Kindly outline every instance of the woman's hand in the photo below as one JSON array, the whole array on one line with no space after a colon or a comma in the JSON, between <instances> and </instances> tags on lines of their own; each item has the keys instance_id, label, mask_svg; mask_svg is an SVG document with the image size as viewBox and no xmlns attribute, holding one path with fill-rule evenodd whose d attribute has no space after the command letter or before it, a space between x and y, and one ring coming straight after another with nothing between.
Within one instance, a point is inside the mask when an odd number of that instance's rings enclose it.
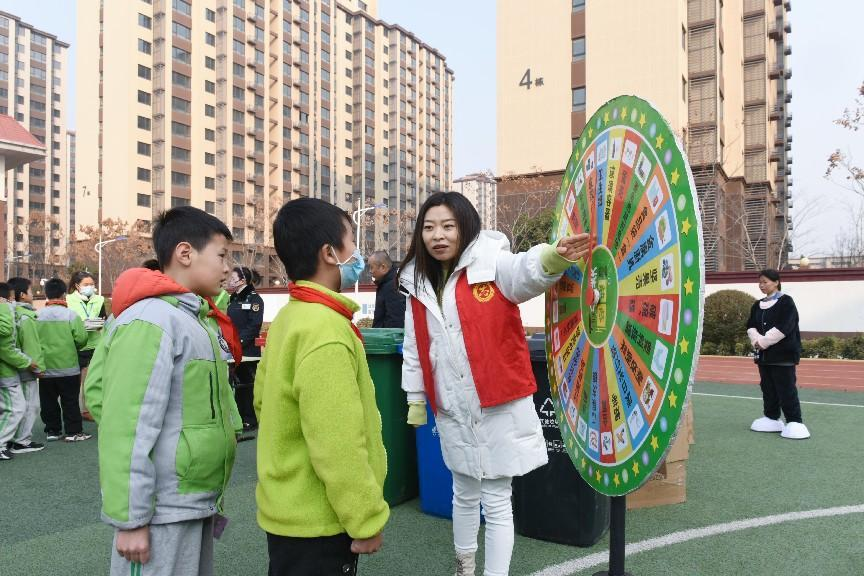
<instances>
[{"instance_id":1,"label":"woman's hand","mask_svg":"<svg viewBox=\"0 0 864 576\"><path fill-rule=\"evenodd\" d=\"M585 258L588 254L591 248L591 236L587 233L581 233L581 234L563 237L558 242L556 249L557 253L568 260L573 261Z\"/></svg>"}]
</instances>

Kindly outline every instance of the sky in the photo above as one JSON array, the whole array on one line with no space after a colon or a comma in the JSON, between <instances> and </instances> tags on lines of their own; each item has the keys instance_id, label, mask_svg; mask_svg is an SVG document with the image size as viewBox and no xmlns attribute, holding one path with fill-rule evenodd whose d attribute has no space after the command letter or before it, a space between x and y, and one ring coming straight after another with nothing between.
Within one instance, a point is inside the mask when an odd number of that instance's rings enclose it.
<instances>
[{"instance_id":1,"label":"sky","mask_svg":"<svg viewBox=\"0 0 864 576\"><path fill-rule=\"evenodd\" d=\"M864 61L859 40L860 26L864 19L864 3L857 0L833 0L827 3L810 0L794 0L792 4L791 65L793 156L793 221L797 225L792 238L796 255L818 256L830 253L838 236L849 230L854 209L864 210L862 199L825 180L826 159L834 149L840 148L864 164L864 132L852 133L832 124L845 108L853 106L858 87L864 80ZM455 74L454 95L454 178L485 169L494 169L496 164L495 0L442 0L432 3L402 0L379 0L379 18L412 31L423 41L439 50ZM75 0L0 0L0 9L17 15L27 22L70 43L69 92L70 128L75 128Z\"/></svg>"}]
</instances>

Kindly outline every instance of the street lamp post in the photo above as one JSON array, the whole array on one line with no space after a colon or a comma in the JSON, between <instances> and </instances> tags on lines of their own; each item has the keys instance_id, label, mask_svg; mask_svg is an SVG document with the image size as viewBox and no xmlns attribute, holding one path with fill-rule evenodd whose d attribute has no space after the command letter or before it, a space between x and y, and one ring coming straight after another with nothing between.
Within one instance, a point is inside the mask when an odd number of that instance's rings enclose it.
<instances>
[{"instance_id":1,"label":"street lamp post","mask_svg":"<svg viewBox=\"0 0 864 576\"><path fill-rule=\"evenodd\" d=\"M105 245L118 241L122 241L128 238L125 236L119 236L109 240L97 242L94 247L98 255L98 292L101 296L102 292L102 250ZM100 235L101 238L101 232Z\"/></svg>"},{"instance_id":2,"label":"street lamp post","mask_svg":"<svg viewBox=\"0 0 864 576\"><path fill-rule=\"evenodd\" d=\"M356 226L356 239L355 244L358 249L360 248L360 244L361 216L367 212L380 208L387 207L382 202L373 206L356 210L352 214L352 219ZM359 293L359 279L355 284L354 291L355 299Z\"/></svg>"}]
</instances>

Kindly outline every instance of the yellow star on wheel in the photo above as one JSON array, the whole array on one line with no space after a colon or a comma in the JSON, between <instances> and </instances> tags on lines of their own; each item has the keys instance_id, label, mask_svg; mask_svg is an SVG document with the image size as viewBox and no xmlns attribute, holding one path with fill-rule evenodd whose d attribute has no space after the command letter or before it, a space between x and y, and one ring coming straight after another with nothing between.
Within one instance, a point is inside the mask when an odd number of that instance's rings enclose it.
<instances>
[{"instance_id":1,"label":"yellow star on wheel","mask_svg":"<svg viewBox=\"0 0 864 576\"><path fill-rule=\"evenodd\" d=\"M627 120L628 112L628 108L627 106L623 106L621 110L621 118L626 122Z\"/></svg>"},{"instance_id":2,"label":"yellow star on wheel","mask_svg":"<svg viewBox=\"0 0 864 576\"><path fill-rule=\"evenodd\" d=\"M673 185L677 185L680 175L676 167L671 173L671 181Z\"/></svg>"},{"instance_id":3,"label":"yellow star on wheel","mask_svg":"<svg viewBox=\"0 0 864 576\"><path fill-rule=\"evenodd\" d=\"M619 476L617 473L613 476L613 481L616 487L620 485L620 481Z\"/></svg>"},{"instance_id":4,"label":"yellow star on wheel","mask_svg":"<svg viewBox=\"0 0 864 576\"><path fill-rule=\"evenodd\" d=\"M689 222L689 218L685 218L682 223L682 233L685 235L689 235L689 232L693 225Z\"/></svg>"},{"instance_id":5,"label":"yellow star on wheel","mask_svg":"<svg viewBox=\"0 0 864 576\"><path fill-rule=\"evenodd\" d=\"M692 281L689 277L684 284L685 292L685 294L692 294L693 288L693 283Z\"/></svg>"},{"instance_id":6,"label":"yellow star on wheel","mask_svg":"<svg viewBox=\"0 0 864 576\"><path fill-rule=\"evenodd\" d=\"M582 469L584 469L586 465L586 461L584 457L581 460L580 464Z\"/></svg>"},{"instance_id":7,"label":"yellow star on wheel","mask_svg":"<svg viewBox=\"0 0 864 576\"><path fill-rule=\"evenodd\" d=\"M688 354L689 350L689 342L686 338L682 338L679 343L681 353L684 354Z\"/></svg>"},{"instance_id":8,"label":"yellow star on wheel","mask_svg":"<svg viewBox=\"0 0 864 576\"><path fill-rule=\"evenodd\" d=\"M646 117L644 113L642 113L640 114L639 123L641 128L644 128L644 125L647 121Z\"/></svg>"},{"instance_id":9,"label":"yellow star on wheel","mask_svg":"<svg viewBox=\"0 0 864 576\"><path fill-rule=\"evenodd\" d=\"M582 150L584 151L586 146L587 140L583 138L582 140L581 138Z\"/></svg>"},{"instance_id":10,"label":"yellow star on wheel","mask_svg":"<svg viewBox=\"0 0 864 576\"><path fill-rule=\"evenodd\" d=\"M608 125L610 118L609 111L605 112L604 117L603 116L604 125Z\"/></svg>"},{"instance_id":11,"label":"yellow star on wheel","mask_svg":"<svg viewBox=\"0 0 864 576\"><path fill-rule=\"evenodd\" d=\"M659 134L655 140L655 146L658 150L662 149L662 148L664 141L662 134Z\"/></svg>"},{"instance_id":12,"label":"yellow star on wheel","mask_svg":"<svg viewBox=\"0 0 864 576\"><path fill-rule=\"evenodd\" d=\"M677 398L677 397L674 392L674 391L670 393L669 398L668 396L669 400L670 407L674 408L677 407Z\"/></svg>"},{"instance_id":13,"label":"yellow star on wheel","mask_svg":"<svg viewBox=\"0 0 864 576\"><path fill-rule=\"evenodd\" d=\"M601 474L599 470L597 470L595 474L596 481L599 482L601 481Z\"/></svg>"},{"instance_id":14,"label":"yellow star on wheel","mask_svg":"<svg viewBox=\"0 0 864 576\"><path fill-rule=\"evenodd\" d=\"M593 129L594 128L590 127L588 129L588 136L590 139L593 135Z\"/></svg>"},{"instance_id":15,"label":"yellow star on wheel","mask_svg":"<svg viewBox=\"0 0 864 576\"><path fill-rule=\"evenodd\" d=\"M631 468L635 476L639 474L639 467L638 462L636 462L634 461L632 468Z\"/></svg>"},{"instance_id":16,"label":"yellow star on wheel","mask_svg":"<svg viewBox=\"0 0 864 576\"><path fill-rule=\"evenodd\" d=\"M656 435L652 435L652 437L650 443L650 444L655 452L659 447L658 439L657 439Z\"/></svg>"}]
</instances>

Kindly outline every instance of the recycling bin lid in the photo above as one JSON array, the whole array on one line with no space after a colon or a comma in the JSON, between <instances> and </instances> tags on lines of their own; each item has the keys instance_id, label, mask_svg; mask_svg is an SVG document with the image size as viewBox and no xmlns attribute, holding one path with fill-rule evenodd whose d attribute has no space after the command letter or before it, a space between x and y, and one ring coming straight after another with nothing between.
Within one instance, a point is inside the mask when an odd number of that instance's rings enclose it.
<instances>
[{"instance_id":1,"label":"recycling bin lid","mask_svg":"<svg viewBox=\"0 0 864 576\"><path fill-rule=\"evenodd\" d=\"M404 338L404 330L397 328L362 328L360 331L364 341L364 344L367 354L379 355L398 354L402 354L402 346Z\"/></svg>"}]
</instances>

